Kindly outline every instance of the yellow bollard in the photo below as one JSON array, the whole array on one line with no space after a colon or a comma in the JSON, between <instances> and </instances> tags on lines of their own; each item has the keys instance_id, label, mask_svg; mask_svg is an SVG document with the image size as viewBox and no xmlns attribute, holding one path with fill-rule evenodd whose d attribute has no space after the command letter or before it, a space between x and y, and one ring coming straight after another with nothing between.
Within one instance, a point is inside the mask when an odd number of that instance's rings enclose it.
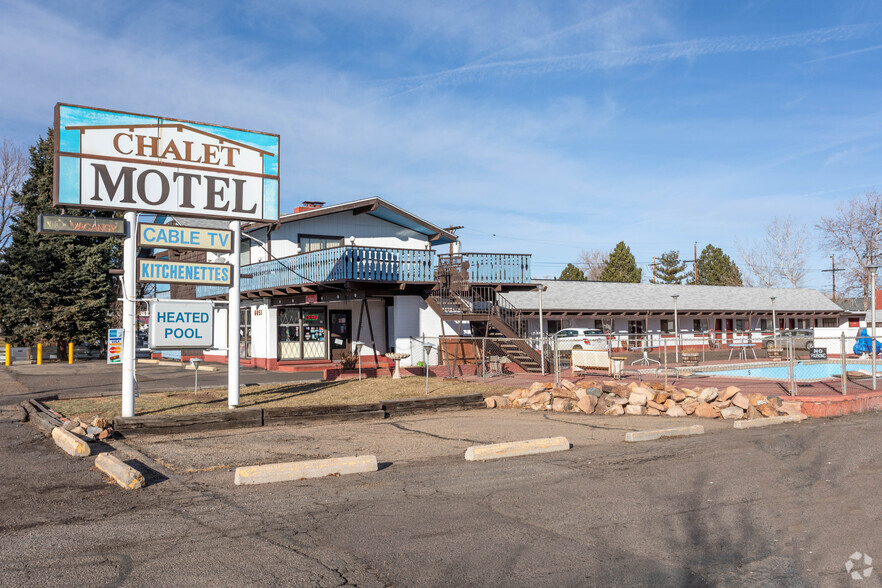
<instances>
[{"instance_id":1,"label":"yellow bollard","mask_svg":"<svg viewBox=\"0 0 882 588\"><path fill-rule=\"evenodd\" d=\"M5 348L5 365L10 367L11 363L11 345L6 343Z\"/></svg>"},{"instance_id":2,"label":"yellow bollard","mask_svg":"<svg viewBox=\"0 0 882 588\"><path fill-rule=\"evenodd\" d=\"M68 362L69 364L73 364L74 360L74 343L70 342L68 346Z\"/></svg>"},{"instance_id":3,"label":"yellow bollard","mask_svg":"<svg viewBox=\"0 0 882 588\"><path fill-rule=\"evenodd\" d=\"M38 342L37 347L37 365L42 365L42 344Z\"/></svg>"}]
</instances>

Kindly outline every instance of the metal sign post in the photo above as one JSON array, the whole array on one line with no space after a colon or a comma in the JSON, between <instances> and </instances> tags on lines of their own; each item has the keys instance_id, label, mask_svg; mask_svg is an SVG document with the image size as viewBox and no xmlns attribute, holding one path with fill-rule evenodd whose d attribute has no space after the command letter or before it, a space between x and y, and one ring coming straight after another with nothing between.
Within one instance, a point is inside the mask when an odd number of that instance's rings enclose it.
<instances>
[{"instance_id":1,"label":"metal sign post","mask_svg":"<svg viewBox=\"0 0 882 588\"><path fill-rule=\"evenodd\" d=\"M122 367L122 417L134 417L134 406L136 342L135 324L136 314L135 306L136 290L136 244L135 237L137 229L137 212L130 211L125 213L128 230L123 246L123 264L124 268L123 285L123 326Z\"/></svg>"},{"instance_id":2,"label":"metal sign post","mask_svg":"<svg viewBox=\"0 0 882 588\"><path fill-rule=\"evenodd\" d=\"M232 409L238 406L240 402L239 394L240 376L239 372L240 366L240 280L241 258L241 221L232 221L229 226L233 233L232 238L232 284L229 289L228 324L228 407Z\"/></svg>"}]
</instances>

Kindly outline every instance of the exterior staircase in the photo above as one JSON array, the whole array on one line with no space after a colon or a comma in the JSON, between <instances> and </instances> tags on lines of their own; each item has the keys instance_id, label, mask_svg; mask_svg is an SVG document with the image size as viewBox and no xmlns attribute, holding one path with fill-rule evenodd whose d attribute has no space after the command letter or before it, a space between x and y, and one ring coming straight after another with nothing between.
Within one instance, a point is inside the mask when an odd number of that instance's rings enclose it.
<instances>
[{"instance_id":1,"label":"exterior staircase","mask_svg":"<svg viewBox=\"0 0 882 588\"><path fill-rule=\"evenodd\" d=\"M455 263L455 258L452 263L439 265L436 269L436 284L426 300L428 304L443 320L469 322L473 337L486 337L491 354L507 357L527 372L539 374L542 370L542 357L539 351L528 343L527 321L521 314L495 287L487 285L477 285L469 283L467 265ZM546 357L546 372L551 370L550 358Z\"/></svg>"}]
</instances>

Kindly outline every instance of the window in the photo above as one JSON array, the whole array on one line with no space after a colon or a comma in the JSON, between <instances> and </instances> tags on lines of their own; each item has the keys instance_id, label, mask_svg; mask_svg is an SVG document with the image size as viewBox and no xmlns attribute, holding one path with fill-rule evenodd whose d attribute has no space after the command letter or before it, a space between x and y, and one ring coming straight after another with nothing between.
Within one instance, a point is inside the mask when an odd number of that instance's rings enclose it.
<instances>
[{"instance_id":1,"label":"window","mask_svg":"<svg viewBox=\"0 0 882 588\"><path fill-rule=\"evenodd\" d=\"M746 322L742 319L735 319L734 324L734 328L735 332L742 332L746 329L744 327Z\"/></svg>"},{"instance_id":2,"label":"window","mask_svg":"<svg viewBox=\"0 0 882 588\"><path fill-rule=\"evenodd\" d=\"M609 333L612 332L612 319L603 320L601 319L595 319L595 329L598 329L605 333Z\"/></svg>"},{"instance_id":3,"label":"window","mask_svg":"<svg viewBox=\"0 0 882 588\"><path fill-rule=\"evenodd\" d=\"M838 322L836 318L823 318L822 321L822 327L832 327L834 328L838 326Z\"/></svg>"},{"instance_id":4,"label":"window","mask_svg":"<svg viewBox=\"0 0 882 588\"><path fill-rule=\"evenodd\" d=\"M244 359L251 358L252 354L252 350L251 346L252 340L252 319L251 307L241 309L240 324L240 344L239 355L240 359Z\"/></svg>"},{"instance_id":5,"label":"window","mask_svg":"<svg viewBox=\"0 0 882 588\"><path fill-rule=\"evenodd\" d=\"M674 330L674 321L667 319L660 319L660 333L672 333Z\"/></svg>"},{"instance_id":6,"label":"window","mask_svg":"<svg viewBox=\"0 0 882 588\"><path fill-rule=\"evenodd\" d=\"M300 235L299 240L300 252L305 253L342 246L343 244L343 237L312 235Z\"/></svg>"},{"instance_id":7,"label":"window","mask_svg":"<svg viewBox=\"0 0 882 588\"><path fill-rule=\"evenodd\" d=\"M772 332L772 323L771 319L767 318L760 318L759 321L759 327L761 331L766 332Z\"/></svg>"},{"instance_id":8,"label":"window","mask_svg":"<svg viewBox=\"0 0 882 588\"><path fill-rule=\"evenodd\" d=\"M807 329L811 328L811 325L809 319L798 319L797 318L795 327L798 329Z\"/></svg>"},{"instance_id":9,"label":"window","mask_svg":"<svg viewBox=\"0 0 882 588\"><path fill-rule=\"evenodd\" d=\"M546 321L546 333L550 333L552 334L558 332L562 327L561 320L555 319L550 319Z\"/></svg>"},{"instance_id":10,"label":"window","mask_svg":"<svg viewBox=\"0 0 882 588\"><path fill-rule=\"evenodd\" d=\"M703 333L707 331L706 324L700 319L693 319L693 333Z\"/></svg>"}]
</instances>

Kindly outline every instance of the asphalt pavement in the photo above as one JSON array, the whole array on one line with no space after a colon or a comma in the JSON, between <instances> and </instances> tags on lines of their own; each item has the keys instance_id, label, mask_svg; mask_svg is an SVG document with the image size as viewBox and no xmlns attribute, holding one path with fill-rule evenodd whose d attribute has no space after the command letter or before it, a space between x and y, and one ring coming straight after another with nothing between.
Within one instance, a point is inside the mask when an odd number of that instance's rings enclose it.
<instances>
[{"instance_id":1,"label":"asphalt pavement","mask_svg":"<svg viewBox=\"0 0 882 588\"><path fill-rule=\"evenodd\" d=\"M92 585L493 586L880 586L879 569L860 581L851 580L845 564L854 553L882 557L880 486L882 482L882 418L874 413L740 431L714 424L705 435L635 444L621 442L626 429L658 427L665 417L625 419L496 410L424 414L355 425L343 423L208 433L162 440L154 436L125 440L161 465L170 476L148 471L149 486L129 493L111 484L86 461L66 456L32 426L14 421L16 412L3 409L0 422L0 585ZM365 448L387 452L379 472L257 486L234 486L230 462L350 452ZM461 448L475 441L558 435L573 437L571 451L481 463L464 461ZM3 404L31 393L18 381L0 376ZM869 569L861 558L852 562L852 572Z\"/></svg>"}]
</instances>

